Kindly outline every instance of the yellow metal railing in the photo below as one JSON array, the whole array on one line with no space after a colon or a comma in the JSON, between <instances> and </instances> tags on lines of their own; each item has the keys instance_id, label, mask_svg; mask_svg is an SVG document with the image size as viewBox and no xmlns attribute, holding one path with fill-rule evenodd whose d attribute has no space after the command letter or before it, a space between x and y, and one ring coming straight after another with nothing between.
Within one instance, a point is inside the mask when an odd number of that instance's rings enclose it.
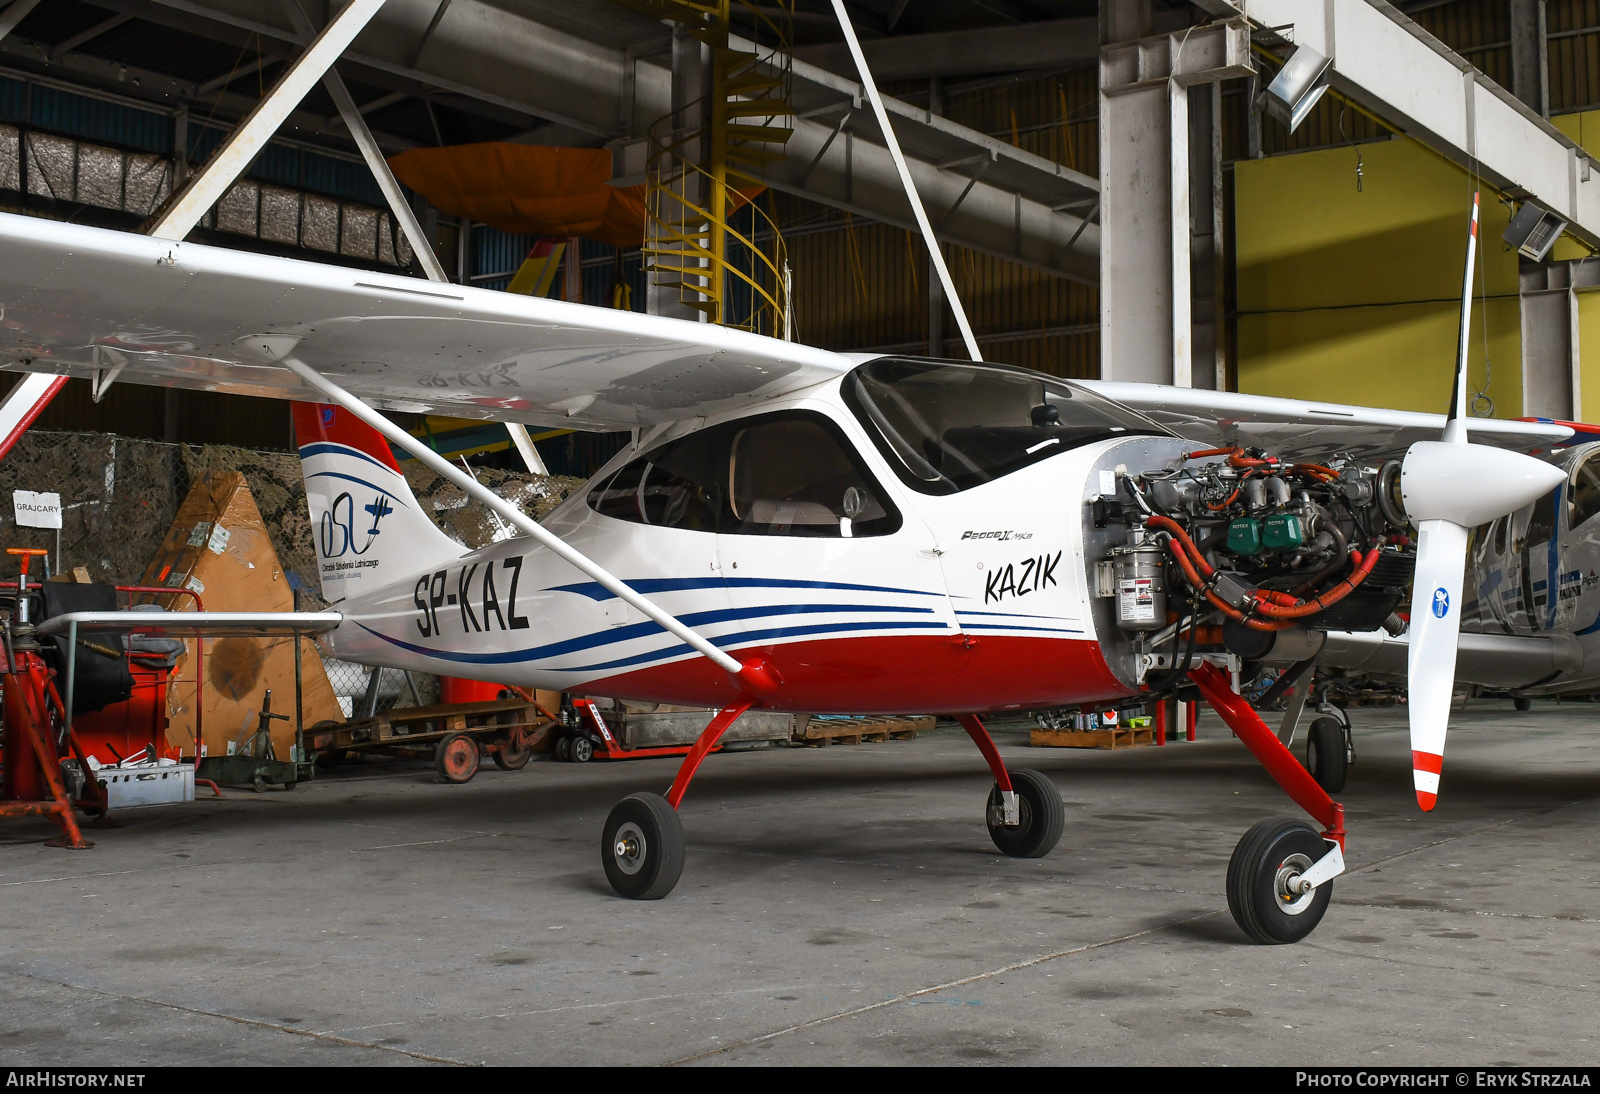
<instances>
[{"instance_id":1,"label":"yellow metal railing","mask_svg":"<svg viewBox=\"0 0 1600 1094\"><path fill-rule=\"evenodd\" d=\"M710 96L683 108L686 115L706 118L706 124L678 129L673 115L659 120L650 129L645 260L658 288L675 292L680 303L706 314L709 321L785 338L790 337L789 274L783 241L776 224L753 198L765 185L759 174L766 164L780 159L792 132L793 107L790 103L793 0L711 0L617 0L630 8L681 22L694 37L711 47L712 75ZM729 37L736 30L741 40L736 49Z\"/></svg>"}]
</instances>

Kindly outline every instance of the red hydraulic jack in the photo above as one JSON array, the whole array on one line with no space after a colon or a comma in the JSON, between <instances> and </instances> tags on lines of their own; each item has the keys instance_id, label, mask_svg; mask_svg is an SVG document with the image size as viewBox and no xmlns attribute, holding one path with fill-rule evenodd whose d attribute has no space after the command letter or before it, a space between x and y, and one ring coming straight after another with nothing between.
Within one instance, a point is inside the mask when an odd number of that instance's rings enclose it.
<instances>
[{"instance_id":1,"label":"red hydraulic jack","mask_svg":"<svg viewBox=\"0 0 1600 1094\"><path fill-rule=\"evenodd\" d=\"M28 569L33 557L47 554L46 550L9 548L7 554L22 558L14 612L5 625L3 772L0 776L0 816L47 815L61 827L63 835L47 844L81 850L94 846L82 836L75 814L75 807L104 816L108 804L105 790L92 778L87 753L67 727L66 709L52 678L52 670L44 663L29 615ZM85 774L85 793L90 796L77 803L70 798L61 769L63 746L69 746Z\"/></svg>"}]
</instances>

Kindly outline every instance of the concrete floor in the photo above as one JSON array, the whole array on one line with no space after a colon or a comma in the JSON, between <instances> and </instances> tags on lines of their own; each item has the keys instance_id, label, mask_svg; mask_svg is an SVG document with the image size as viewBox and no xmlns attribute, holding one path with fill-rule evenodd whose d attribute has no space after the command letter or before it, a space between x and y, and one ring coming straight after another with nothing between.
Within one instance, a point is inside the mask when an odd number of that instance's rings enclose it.
<instances>
[{"instance_id":1,"label":"concrete floor","mask_svg":"<svg viewBox=\"0 0 1600 1094\"><path fill-rule=\"evenodd\" d=\"M1360 758L1346 793L1352 866L1319 930L1297 946L1250 946L1227 914L1222 878L1235 841L1257 819L1296 811L1217 721L1203 718L1201 742L1117 753L1026 749L1024 727L998 733L1010 763L1047 771L1067 800L1067 835L1051 857L1023 862L997 857L980 819L989 778L960 730L939 730L915 742L712 756L684 804L689 858L679 889L659 903L614 898L599 867L598 836L609 807L633 789L665 790L674 761L532 765L515 774L487 767L468 786L437 785L428 765L377 763L283 793L229 792L226 800L129 812L86 853L43 848L38 821L0 822L0 1058L9 1064L870 1063L1594 1064L1600 957L1600 742L1597 706L1541 704L1529 715L1483 704L1456 718L1437 812L1415 810L1402 711L1355 710Z\"/></svg>"}]
</instances>

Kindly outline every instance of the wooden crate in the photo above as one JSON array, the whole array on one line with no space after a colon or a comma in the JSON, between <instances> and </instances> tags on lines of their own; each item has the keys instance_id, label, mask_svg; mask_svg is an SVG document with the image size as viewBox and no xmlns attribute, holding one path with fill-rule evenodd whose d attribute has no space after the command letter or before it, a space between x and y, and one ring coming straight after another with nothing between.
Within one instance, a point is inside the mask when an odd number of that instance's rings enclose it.
<instances>
[{"instance_id":1,"label":"wooden crate","mask_svg":"<svg viewBox=\"0 0 1600 1094\"><path fill-rule=\"evenodd\" d=\"M824 719L808 715L801 715L796 718L795 741L814 747L823 747L833 744L859 744L864 740L881 743L891 740L914 740L919 730L926 731L934 728L935 720L934 716L915 716L832 718Z\"/></svg>"},{"instance_id":2,"label":"wooden crate","mask_svg":"<svg viewBox=\"0 0 1600 1094\"><path fill-rule=\"evenodd\" d=\"M1110 727L1096 730L1056 730L1032 729L1030 745L1036 747L1057 747L1090 748L1113 750L1147 746L1154 743L1154 730L1150 728Z\"/></svg>"}]
</instances>

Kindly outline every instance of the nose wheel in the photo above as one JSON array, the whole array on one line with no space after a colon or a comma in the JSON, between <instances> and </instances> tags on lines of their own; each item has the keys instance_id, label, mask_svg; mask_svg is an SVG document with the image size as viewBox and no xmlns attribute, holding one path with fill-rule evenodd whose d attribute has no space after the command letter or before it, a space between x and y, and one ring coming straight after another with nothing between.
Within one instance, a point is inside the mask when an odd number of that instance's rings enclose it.
<instances>
[{"instance_id":1,"label":"nose wheel","mask_svg":"<svg viewBox=\"0 0 1600 1094\"><path fill-rule=\"evenodd\" d=\"M1229 862L1226 885L1229 908L1236 923L1252 940L1264 944L1286 944L1301 941L1317 927L1331 901L1332 881L1307 889L1305 876L1329 851L1329 843L1314 829L1299 821L1281 818L1263 821L1252 827L1238 843Z\"/></svg>"},{"instance_id":2,"label":"nose wheel","mask_svg":"<svg viewBox=\"0 0 1600 1094\"><path fill-rule=\"evenodd\" d=\"M1309 730L1306 749L1306 766L1320 786L1329 794L1341 792L1345 787L1349 770L1348 752L1344 727L1336 718L1322 717L1313 722Z\"/></svg>"},{"instance_id":3,"label":"nose wheel","mask_svg":"<svg viewBox=\"0 0 1600 1094\"><path fill-rule=\"evenodd\" d=\"M658 900L670 893L679 880L684 865L685 843L681 822L677 812L664 797L651 793L638 793L622 800L611 812L604 827L602 845L602 864L609 882L620 896L638 900Z\"/></svg>"},{"instance_id":4,"label":"nose wheel","mask_svg":"<svg viewBox=\"0 0 1600 1094\"><path fill-rule=\"evenodd\" d=\"M997 848L1008 856L1024 858L1043 857L1056 847L1063 833L1065 817L1060 793L1048 777L1033 769L1017 769L1008 772L1017 800L1015 823L1007 823L1004 798L997 784L991 792L985 814L990 835Z\"/></svg>"}]
</instances>

